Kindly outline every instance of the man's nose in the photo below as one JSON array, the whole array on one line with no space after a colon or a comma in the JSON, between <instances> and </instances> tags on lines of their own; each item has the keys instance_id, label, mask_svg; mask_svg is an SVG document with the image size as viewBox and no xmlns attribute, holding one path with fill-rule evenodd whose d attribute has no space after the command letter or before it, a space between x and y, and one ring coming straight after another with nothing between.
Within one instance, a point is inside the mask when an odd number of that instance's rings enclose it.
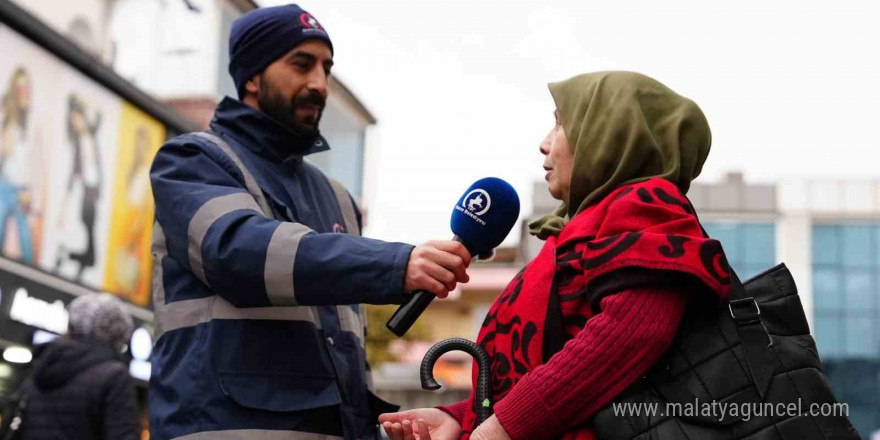
<instances>
[{"instance_id":1,"label":"man's nose","mask_svg":"<svg viewBox=\"0 0 880 440\"><path fill-rule=\"evenodd\" d=\"M321 69L314 69L314 72L310 76L308 84L308 90L317 92L326 99L327 95L327 90L329 79L327 74Z\"/></svg>"}]
</instances>

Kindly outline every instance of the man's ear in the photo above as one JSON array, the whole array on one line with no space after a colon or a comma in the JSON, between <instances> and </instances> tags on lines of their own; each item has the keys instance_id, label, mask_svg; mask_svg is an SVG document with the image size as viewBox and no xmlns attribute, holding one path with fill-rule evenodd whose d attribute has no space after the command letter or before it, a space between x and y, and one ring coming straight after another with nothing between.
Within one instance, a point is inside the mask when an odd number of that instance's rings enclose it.
<instances>
[{"instance_id":1,"label":"man's ear","mask_svg":"<svg viewBox=\"0 0 880 440\"><path fill-rule=\"evenodd\" d=\"M259 92L261 88L261 79L260 81L261 74L255 74L251 79L246 82L245 87L245 93L251 93L255 95L259 95Z\"/></svg>"}]
</instances>

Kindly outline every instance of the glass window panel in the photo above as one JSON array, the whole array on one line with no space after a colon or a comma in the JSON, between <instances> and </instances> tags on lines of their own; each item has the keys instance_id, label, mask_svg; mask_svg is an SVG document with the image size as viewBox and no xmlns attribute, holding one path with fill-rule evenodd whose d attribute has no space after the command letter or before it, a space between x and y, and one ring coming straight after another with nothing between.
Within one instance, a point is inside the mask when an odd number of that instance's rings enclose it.
<instances>
[{"instance_id":1,"label":"glass window panel","mask_svg":"<svg viewBox=\"0 0 880 440\"><path fill-rule=\"evenodd\" d=\"M750 264L756 264L771 265L775 260L775 227L771 224L746 224L742 226L744 261Z\"/></svg>"},{"instance_id":2,"label":"glass window panel","mask_svg":"<svg viewBox=\"0 0 880 440\"><path fill-rule=\"evenodd\" d=\"M849 418L854 427L856 428L864 440L875 440L880 437L880 424L877 423L878 417L875 409L873 410L868 406L861 404L849 404Z\"/></svg>"},{"instance_id":3,"label":"glass window panel","mask_svg":"<svg viewBox=\"0 0 880 440\"><path fill-rule=\"evenodd\" d=\"M855 317L849 316L845 323L846 329L846 354L850 356L863 357L872 357L878 355L878 348L874 338L873 325L873 320L868 317Z\"/></svg>"},{"instance_id":4,"label":"glass window panel","mask_svg":"<svg viewBox=\"0 0 880 440\"><path fill-rule=\"evenodd\" d=\"M843 292L843 287L841 283L841 275L838 270L826 268L815 268L813 275L814 304L817 309L829 309L836 310L842 306Z\"/></svg>"},{"instance_id":5,"label":"glass window panel","mask_svg":"<svg viewBox=\"0 0 880 440\"><path fill-rule=\"evenodd\" d=\"M870 265L872 261L871 250L872 238L871 227L867 226L847 225L842 227L842 246L840 249L842 263L847 266L866 266Z\"/></svg>"},{"instance_id":6,"label":"glass window panel","mask_svg":"<svg viewBox=\"0 0 880 440\"><path fill-rule=\"evenodd\" d=\"M736 268L736 264L741 260L739 249L739 228L737 224L733 223L706 223L704 226L711 237L721 242L722 246L730 264Z\"/></svg>"},{"instance_id":7,"label":"glass window panel","mask_svg":"<svg viewBox=\"0 0 880 440\"><path fill-rule=\"evenodd\" d=\"M742 264L734 267L741 280L745 281L766 270L770 268L770 265L758 264L760 265L752 264Z\"/></svg>"},{"instance_id":8,"label":"glass window panel","mask_svg":"<svg viewBox=\"0 0 880 440\"><path fill-rule=\"evenodd\" d=\"M823 264L834 264L838 263L838 240L837 227L833 226L825 225L823 226L814 226L812 237L812 257L814 263Z\"/></svg>"},{"instance_id":9,"label":"glass window panel","mask_svg":"<svg viewBox=\"0 0 880 440\"><path fill-rule=\"evenodd\" d=\"M873 229L873 263L879 272L880 270L880 225L875 225ZM877 416L880 417L880 415Z\"/></svg>"},{"instance_id":10,"label":"glass window panel","mask_svg":"<svg viewBox=\"0 0 880 440\"><path fill-rule=\"evenodd\" d=\"M841 318L832 315L816 313L814 335L821 358L828 357L828 358L839 357L843 353L842 334L843 323Z\"/></svg>"},{"instance_id":11,"label":"glass window panel","mask_svg":"<svg viewBox=\"0 0 880 440\"><path fill-rule=\"evenodd\" d=\"M848 310L873 310L873 299L874 293L872 283L872 277L870 272L866 270L854 270L850 269L845 272L844 283L844 308Z\"/></svg>"}]
</instances>

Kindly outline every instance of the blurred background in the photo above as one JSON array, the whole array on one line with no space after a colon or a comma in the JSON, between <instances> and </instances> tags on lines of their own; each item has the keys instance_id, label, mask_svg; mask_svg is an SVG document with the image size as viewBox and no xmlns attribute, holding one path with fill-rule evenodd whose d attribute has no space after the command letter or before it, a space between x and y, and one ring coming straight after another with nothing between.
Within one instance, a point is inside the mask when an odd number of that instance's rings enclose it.
<instances>
[{"instance_id":1,"label":"blurred background","mask_svg":"<svg viewBox=\"0 0 880 440\"><path fill-rule=\"evenodd\" d=\"M635 70L652 76L701 105L713 129L714 150L689 195L711 235L721 240L731 263L745 278L784 261L796 278L825 369L838 398L849 405L851 420L865 438L880 430L880 139L876 133L880 116L880 4L875 1L544 1L318 1L300 4L318 18L333 38L336 64L321 128L333 148L308 159L348 187L367 213L365 236L414 243L451 236L448 225L451 207L470 182L492 174L513 183L523 202L521 221L491 261L472 265L469 281L445 300L434 303L404 340L383 328L394 307L370 307L369 349L377 388L385 398L410 409L464 399L470 391L470 358L449 353L435 371L444 388L436 393L420 391L417 364L434 341L453 336L474 339L492 300L542 245L525 231L529 221L557 207L545 188L538 143L552 126L554 106L545 84L592 70ZM153 329L150 294L152 202L147 174L152 157L166 138L206 127L218 100L236 93L227 69L231 21L249 10L282 2L243 0L0 0L0 351L0 399L8 398L30 366L33 347L66 332L66 304L79 295L102 290L125 299L138 325L130 344L130 373L137 379L145 424ZM88 159L99 172L97 192L72 183L77 152L89 142L99 154Z\"/></svg>"}]
</instances>

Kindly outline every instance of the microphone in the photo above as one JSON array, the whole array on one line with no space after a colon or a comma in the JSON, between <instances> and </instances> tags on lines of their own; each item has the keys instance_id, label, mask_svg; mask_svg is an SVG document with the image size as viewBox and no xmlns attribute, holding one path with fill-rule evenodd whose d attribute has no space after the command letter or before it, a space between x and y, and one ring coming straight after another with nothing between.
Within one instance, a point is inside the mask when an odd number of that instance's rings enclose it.
<instances>
[{"instance_id":1,"label":"microphone","mask_svg":"<svg viewBox=\"0 0 880 440\"><path fill-rule=\"evenodd\" d=\"M454 234L453 241L461 242L472 256L480 256L491 255L492 250L501 244L516 222L519 214L520 204L518 195L510 184L500 178L488 177L479 180L470 186L456 204L452 212L451 227ZM414 292L394 313L385 326L399 338L406 333L435 297L432 293L423 290Z\"/></svg>"}]
</instances>

